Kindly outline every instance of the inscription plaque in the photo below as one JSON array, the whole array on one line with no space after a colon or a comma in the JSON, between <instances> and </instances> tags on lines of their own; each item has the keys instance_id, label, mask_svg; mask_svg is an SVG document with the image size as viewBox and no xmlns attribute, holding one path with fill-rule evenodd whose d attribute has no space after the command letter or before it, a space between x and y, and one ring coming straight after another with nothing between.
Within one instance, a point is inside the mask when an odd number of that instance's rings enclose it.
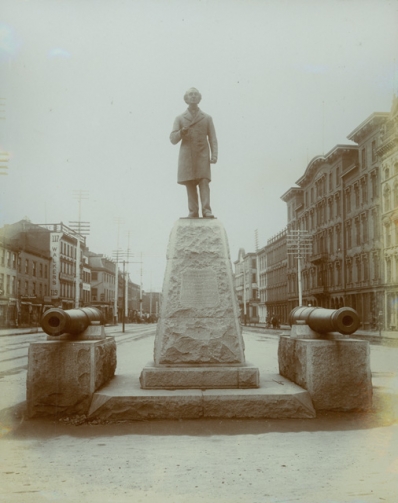
<instances>
[{"instance_id":1,"label":"inscription plaque","mask_svg":"<svg viewBox=\"0 0 398 503\"><path fill-rule=\"evenodd\" d=\"M220 300L219 295L218 281L215 272L210 268L203 269L189 269L183 272L182 275L180 295L180 302L184 307L191 308L199 308L214 307L218 305Z\"/></svg>"}]
</instances>

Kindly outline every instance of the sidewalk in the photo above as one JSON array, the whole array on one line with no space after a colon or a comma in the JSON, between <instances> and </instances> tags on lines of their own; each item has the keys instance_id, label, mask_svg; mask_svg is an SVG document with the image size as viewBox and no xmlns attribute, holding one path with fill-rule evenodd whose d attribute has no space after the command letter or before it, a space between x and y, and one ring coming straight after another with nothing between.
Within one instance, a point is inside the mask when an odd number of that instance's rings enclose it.
<instances>
[{"instance_id":1,"label":"sidewalk","mask_svg":"<svg viewBox=\"0 0 398 503\"><path fill-rule=\"evenodd\" d=\"M375 330L374 331L368 330L370 331L359 329L351 336L354 338L358 338L368 340L373 343L385 343L398 342L398 331L388 331L382 330L380 335L379 331ZM13 327L0 329L0 337L16 335L32 334L37 333L43 333L43 329L39 326L37 327L31 327L19 328ZM281 325L279 329L267 328L266 327L265 323L259 323L257 324L247 324L246 327L242 324L242 329L247 328L253 328L271 333L275 332L276 336L279 331L290 332L290 325Z\"/></svg>"},{"instance_id":2,"label":"sidewalk","mask_svg":"<svg viewBox=\"0 0 398 503\"><path fill-rule=\"evenodd\" d=\"M389 331L381 330L381 336L378 330L365 330L359 329L350 337L368 340L371 342L385 342L398 341L398 331ZM265 323L259 323L257 324L247 324L246 328L256 328L260 330L264 330L269 331L269 333L275 332L276 333L280 331L286 332L290 332L290 325L281 325L279 329L267 328ZM243 324L241 328L245 328Z\"/></svg>"},{"instance_id":3,"label":"sidewalk","mask_svg":"<svg viewBox=\"0 0 398 503\"><path fill-rule=\"evenodd\" d=\"M15 335L33 334L36 333L43 333L43 329L39 326L37 327L32 327L18 328L14 327L6 328L1 328L0 331L0 337Z\"/></svg>"}]
</instances>

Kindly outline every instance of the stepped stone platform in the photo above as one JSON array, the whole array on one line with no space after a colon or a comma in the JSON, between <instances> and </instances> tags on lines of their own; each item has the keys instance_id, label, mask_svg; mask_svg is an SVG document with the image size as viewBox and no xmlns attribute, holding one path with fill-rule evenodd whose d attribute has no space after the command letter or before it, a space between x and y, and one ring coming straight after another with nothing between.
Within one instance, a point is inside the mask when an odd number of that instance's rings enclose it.
<instances>
[{"instance_id":1,"label":"stepped stone platform","mask_svg":"<svg viewBox=\"0 0 398 503\"><path fill-rule=\"evenodd\" d=\"M310 395L306 390L277 374L262 374L260 378L260 387L251 389L212 389L202 390L198 389L156 390L141 389L137 376L129 375L117 375L105 386L94 394L88 416L89 420L96 419L106 421L128 421L166 419L193 419L216 418L220 419L245 418L315 418L316 414Z\"/></svg>"}]
</instances>

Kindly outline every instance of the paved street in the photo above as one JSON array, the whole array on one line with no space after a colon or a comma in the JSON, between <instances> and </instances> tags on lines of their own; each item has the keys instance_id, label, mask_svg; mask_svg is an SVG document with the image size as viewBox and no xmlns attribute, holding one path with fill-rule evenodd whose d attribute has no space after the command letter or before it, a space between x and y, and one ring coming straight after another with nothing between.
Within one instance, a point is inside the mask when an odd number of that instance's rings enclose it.
<instances>
[{"instance_id":1,"label":"paved street","mask_svg":"<svg viewBox=\"0 0 398 503\"><path fill-rule=\"evenodd\" d=\"M240 420L152 421L148 422L74 426L64 422L35 420L11 424L10 411L17 421L23 406L11 408L24 400L28 342L44 338L43 333L0 337L0 408L3 421L2 460L0 471L0 503L77 502L89 503L160 502L244 502L362 503L369 502L395 502L398 491L398 418L389 410L379 410L364 414L322 414L311 420ZM122 334L121 327L107 327L107 332L115 336L118 344L118 374L137 374L152 357L155 325L126 325L126 333ZM371 356L373 380L379 405L385 393L397 393L397 348L371 345ZM247 328L244 332L247 360L260 367L260 372L277 372L277 332L266 333Z\"/></svg>"}]
</instances>

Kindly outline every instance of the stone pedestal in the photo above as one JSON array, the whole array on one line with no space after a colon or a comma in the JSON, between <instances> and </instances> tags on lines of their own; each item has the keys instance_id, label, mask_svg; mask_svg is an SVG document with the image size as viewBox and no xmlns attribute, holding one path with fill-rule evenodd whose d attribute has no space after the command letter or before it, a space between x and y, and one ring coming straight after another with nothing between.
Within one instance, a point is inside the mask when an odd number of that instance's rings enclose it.
<instances>
[{"instance_id":1,"label":"stone pedestal","mask_svg":"<svg viewBox=\"0 0 398 503\"><path fill-rule=\"evenodd\" d=\"M315 410L366 410L370 408L372 403L372 387L370 365L370 354L369 343L365 341L346 338L333 340L311 339L300 339L283 336L279 340L278 354L279 370L280 374L308 391L311 396Z\"/></svg>"},{"instance_id":2,"label":"stone pedestal","mask_svg":"<svg viewBox=\"0 0 398 503\"><path fill-rule=\"evenodd\" d=\"M116 369L116 344L113 336L100 340L80 340L70 341L66 340L35 342L30 344L28 356L27 389L27 407L28 417L53 416L62 416L74 414L87 414L89 409L93 394L113 377Z\"/></svg>"},{"instance_id":3,"label":"stone pedestal","mask_svg":"<svg viewBox=\"0 0 398 503\"><path fill-rule=\"evenodd\" d=\"M140 380L142 388L152 388L155 381L157 388L206 388L257 387L259 381L257 368L245 365L244 346L239 318L239 310L234 290L232 270L226 233L221 223L216 219L180 219L174 226L171 232L167 254L167 265L164 279L162 305L160 310L154 349L154 364L144 368Z\"/></svg>"}]
</instances>

